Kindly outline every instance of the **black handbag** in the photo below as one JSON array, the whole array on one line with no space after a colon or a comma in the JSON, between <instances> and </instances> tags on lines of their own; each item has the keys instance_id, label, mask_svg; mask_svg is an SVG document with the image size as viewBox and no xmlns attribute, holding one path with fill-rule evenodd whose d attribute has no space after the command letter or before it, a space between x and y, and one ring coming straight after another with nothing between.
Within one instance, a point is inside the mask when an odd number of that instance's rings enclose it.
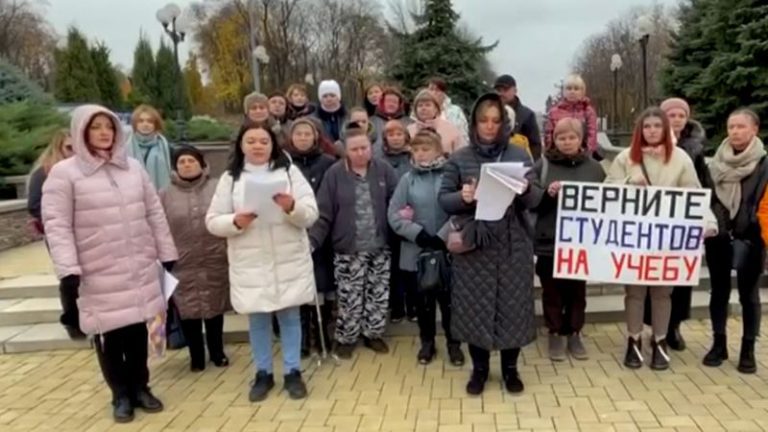
<instances>
[{"instance_id":1,"label":"black handbag","mask_svg":"<svg viewBox=\"0 0 768 432\"><path fill-rule=\"evenodd\" d=\"M747 264L749 260L750 256L750 251L752 247L752 242L748 240L738 239L731 239L732 249L732 269L738 271L743 269Z\"/></svg>"},{"instance_id":2,"label":"black handbag","mask_svg":"<svg viewBox=\"0 0 768 432\"><path fill-rule=\"evenodd\" d=\"M419 292L424 292L435 291L443 289L448 289L450 284L450 267L449 256L445 251L425 250L419 254L417 262L417 278L418 284L417 288Z\"/></svg>"}]
</instances>

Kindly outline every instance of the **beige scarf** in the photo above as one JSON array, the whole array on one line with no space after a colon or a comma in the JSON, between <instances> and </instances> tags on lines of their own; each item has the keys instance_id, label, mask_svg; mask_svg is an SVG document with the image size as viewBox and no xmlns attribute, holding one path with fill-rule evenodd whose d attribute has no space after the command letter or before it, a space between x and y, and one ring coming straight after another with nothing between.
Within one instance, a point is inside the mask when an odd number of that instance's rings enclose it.
<instances>
[{"instance_id":1,"label":"beige scarf","mask_svg":"<svg viewBox=\"0 0 768 432\"><path fill-rule=\"evenodd\" d=\"M734 218L738 212L741 205L742 195L741 181L754 172L759 162L766 154L763 143L759 138L755 137L746 149L737 155L727 139L721 144L709 165L711 175L715 188L716 195L722 204L729 210L730 218Z\"/></svg>"}]
</instances>

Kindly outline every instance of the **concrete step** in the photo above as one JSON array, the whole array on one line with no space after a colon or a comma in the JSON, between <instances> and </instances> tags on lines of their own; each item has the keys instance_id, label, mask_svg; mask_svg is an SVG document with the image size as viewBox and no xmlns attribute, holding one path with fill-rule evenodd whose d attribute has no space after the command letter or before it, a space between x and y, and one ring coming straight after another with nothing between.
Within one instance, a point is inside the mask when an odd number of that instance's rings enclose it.
<instances>
[{"instance_id":1,"label":"concrete step","mask_svg":"<svg viewBox=\"0 0 768 432\"><path fill-rule=\"evenodd\" d=\"M0 280L0 300L44 298L58 298L58 282L53 274L33 274L31 275L17 276ZM624 289L623 285L588 282L587 287L587 296L612 295L618 295L623 293ZM693 290L709 291L711 287L710 277L708 268L702 267L700 275L700 284ZM540 280L535 276L534 285L537 294L540 290ZM763 275L763 286L768 286L768 275ZM736 277L733 273L733 283L735 287Z\"/></svg>"},{"instance_id":2,"label":"concrete step","mask_svg":"<svg viewBox=\"0 0 768 432\"><path fill-rule=\"evenodd\" d=\"M78 341L71 341L64 329L57 323L43 323L26 325L0 326L0 352L9 354L42 351L88 349L92 347L92 340ZM621 322L624 320L624 295L604 295L590 298L587 303L587 323ZM227 344L248 343L248 323L247 316L232 314L225 316L224 329L224 339ZM702 291L695 291L692 300L692 319L707 319L709 315L708 311L709 293ZM387 335L392 337L401 336L418 336L418 327L416 323L402 322L388 325ZM731 314L740 314L737 291L733 291L731 298ZM768 289L760 289L764 312L768 312ZM536 300L535 307L538 325L543 325L541 314L542 309L540 300Z\"/></svg>"}]
</instances>

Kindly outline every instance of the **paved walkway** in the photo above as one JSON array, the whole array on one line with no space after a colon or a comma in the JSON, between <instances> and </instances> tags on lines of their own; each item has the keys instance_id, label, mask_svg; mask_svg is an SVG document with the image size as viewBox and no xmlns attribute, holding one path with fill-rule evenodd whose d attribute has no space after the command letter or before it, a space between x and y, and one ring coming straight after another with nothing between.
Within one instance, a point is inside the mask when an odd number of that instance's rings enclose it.
<instances>
[{"instance_id":1,"label":"paved walkway","mask_svg":"<svg viewBox=\"0 0 768 432\"><path fill-rule=\"evenodd\" d=\"M452 431L694 431L768 431L768 386L765 379L768 368L765 344L759 350L760 370L756 376L738 375L733 360L719 369L704 368L699 362L709 344L708 322L689 322L684 329L690 348L687 352L674 354L671 371L655 373L647 368L632 372L621 367L624 339L620 325L587 326L591 361L554 364L544 357L544 339L524 350L522 372L527 391L519 397L504 393L499 382L498 356L494 356L491 382L482 398L467 397L464 388L470 367L454 368L440 360L425 368L416 364L417 339L393 338L391 354L380 357L360 348L354 359L335 367L329 363L318 369L309 364L306 373L310 394L306 401L289 401L283 392L274 390L269 400L257 405L247 402L248 383L253 376L248 345L227 346L233 364L226 370L210 368L201 374L188 373L186 352L176 352L152 364L153 388L166 404L166 412L154 415L137 414L136 422L128 425L113 425L108 398L92 351L0 355L0 430L7 431L250 431L257 432ZM731 343L731 357L737 357L738 343ZM741 331L738 323L732 324L733 331ZM730 340L737 342L736 332Z\"/></svg>"}]
</instances>

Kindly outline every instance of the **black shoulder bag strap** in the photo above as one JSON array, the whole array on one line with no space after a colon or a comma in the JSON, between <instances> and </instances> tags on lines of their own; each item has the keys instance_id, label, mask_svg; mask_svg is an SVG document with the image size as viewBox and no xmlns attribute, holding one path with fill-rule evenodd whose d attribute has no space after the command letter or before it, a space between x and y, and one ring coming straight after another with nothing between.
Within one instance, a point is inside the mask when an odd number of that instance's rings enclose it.
<instances>
[{"instance_id":1,"label":"black shoulder bag strap","mask_svg":"<svg viewBox=\"0 0 768 432\"><path fill-rule=\"evenodd\" d=\"M641 168L643 175L645 178L648 186L652 186L652 183L649 177L648 173L644 160L641 160Z\"/></svg>"}]
</instances>

